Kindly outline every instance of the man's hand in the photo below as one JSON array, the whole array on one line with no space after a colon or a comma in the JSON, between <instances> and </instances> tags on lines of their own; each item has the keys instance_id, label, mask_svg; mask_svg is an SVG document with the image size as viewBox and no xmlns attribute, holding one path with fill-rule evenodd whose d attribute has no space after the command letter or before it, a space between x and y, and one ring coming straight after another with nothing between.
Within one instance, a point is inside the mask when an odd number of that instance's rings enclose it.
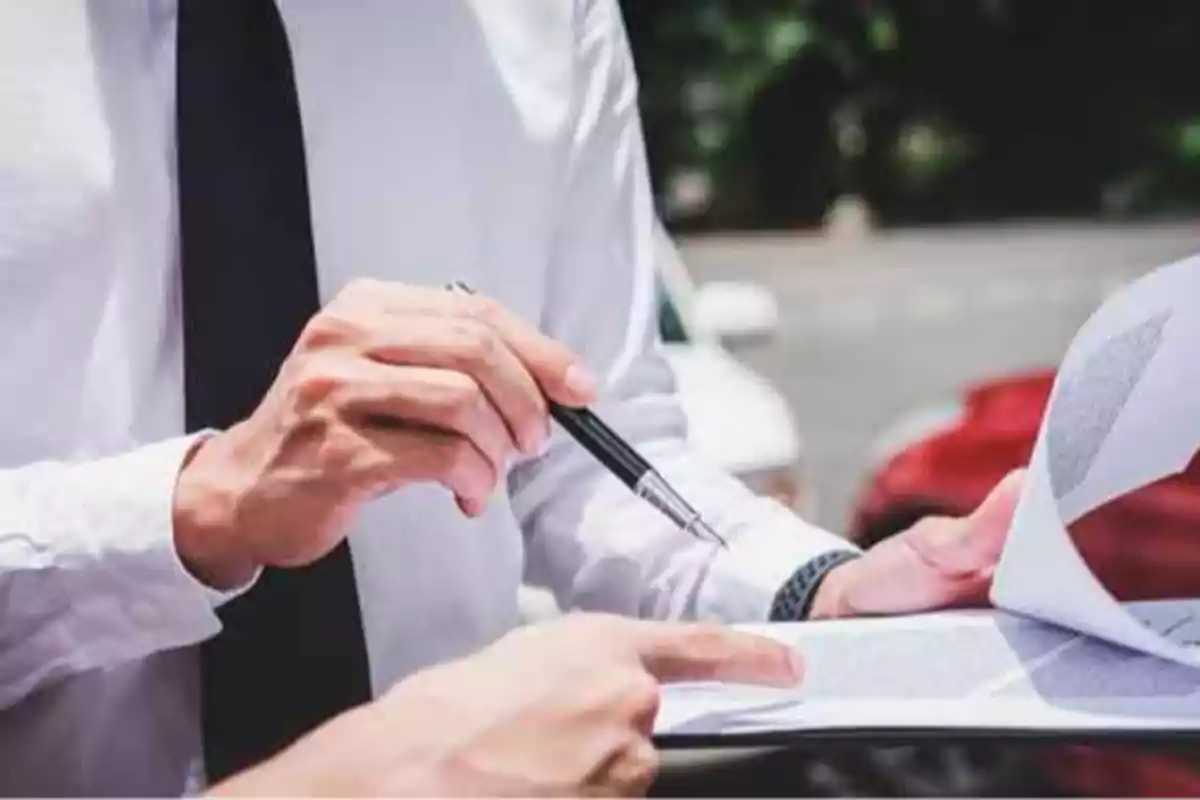
<instances>
[{"instance_id":1,"label":"man's hand","mask_svg":"<svg viewBox=\"0 0 1200 800\"><path fill-rule=\"evenodd\" d=\"M862 557L834 569L826 577L817 591L810 616L815 619L907 613L942 608L983 604L986 600L993 573L1005 543L1019 496L1023 473L1019 471L1007 476L972 514L959 518L929 517L906 531L871 548Z\"/></svg>"},{"instance_id":2,"label":"man's hand","mask_svg":"<svg viewBox=\"0 0 1200 800\"><path fill-rule=\"evenodd\" d=\"M326 795L629 796L644 793L656 774L657 757L651 738L661 682L687 679L761 683L787 687L800 681L801 669L793 651L774 641L713 626L642 621L578 613L545 625L518 629L478 655L450 665L431 669L405 680L378 701L337 718L264 765L215 788L216 794Z\"/></svg>"},{"instance_id":3,"label":"man's hand","mask_svg":"<svg viewBox=\"0 0 1200 800\"><path fill-rule=\"evenodd\" d=\"M487 298L373 281L354 283L310 321L261 405L248 419L202 443L181 471L175 495L174 517L177 546L188 567L209 584L226 588L246 581L259 566L297 566L313 562L333 549L345 534L346 520L364 500L410 483L436 482L452 491L466 514L481 514L514 453L536 454L550 435L546 396L569 406L589 403L596 392L594 381L575 355Z\"/></svg>"}]
</instances>

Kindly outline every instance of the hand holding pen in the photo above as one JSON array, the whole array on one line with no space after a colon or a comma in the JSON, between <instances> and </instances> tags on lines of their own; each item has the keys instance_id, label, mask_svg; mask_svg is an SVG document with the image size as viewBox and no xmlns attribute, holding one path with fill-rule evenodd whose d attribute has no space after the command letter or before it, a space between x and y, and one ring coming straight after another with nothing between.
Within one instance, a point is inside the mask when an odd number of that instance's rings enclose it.
<instances>
[{"instance_id":1,"label":"hand holding pen","mask_svg":"<svg viewBox=\"0 0 1200 800\"><path fill-rule=\"evenodd\" d=\"M638 496L660 511L681 529L699 538L705 538L727 548L727 543L679 493L629 444L589 409L569 407L549 399L547 403L550 414L568 434L594 457L613 475ZM473 295L473 290L462 281L455 281L446 288L452 291Z\"/></svg>"}]
</instances>

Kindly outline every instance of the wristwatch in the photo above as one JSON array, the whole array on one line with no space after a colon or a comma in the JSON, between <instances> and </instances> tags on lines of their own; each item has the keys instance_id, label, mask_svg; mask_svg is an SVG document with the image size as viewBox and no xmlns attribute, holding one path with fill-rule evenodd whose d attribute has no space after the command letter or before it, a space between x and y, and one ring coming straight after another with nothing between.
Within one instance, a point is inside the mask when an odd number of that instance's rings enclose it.
<instances>
[{"instance_id":1,"label":"wristwatch","mask_svg":"<svg viewBox=\"0 0 1200 800\"><path fill-rule=\"evenodd\" d=\"M769 618L772 622L789 621L802 621L808 618L815 595L824 578L835 568L859 557L860 553L848 550L834 550L822 554L802 565L785 583L775 596L771 608Z\"/></svg>"}]
</instances>

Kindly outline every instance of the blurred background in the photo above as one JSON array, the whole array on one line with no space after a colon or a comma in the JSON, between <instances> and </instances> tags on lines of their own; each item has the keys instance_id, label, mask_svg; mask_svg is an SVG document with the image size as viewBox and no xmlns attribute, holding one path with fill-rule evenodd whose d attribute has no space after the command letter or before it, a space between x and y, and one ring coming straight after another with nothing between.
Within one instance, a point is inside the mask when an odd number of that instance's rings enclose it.
<instances>
[{"instance_id":1,"label":"blurred background","mask_svg":"<svg viewBox=\"0 0 1200 800\"><path fill-rule=\"evenodd\" d=\"M772 493L806 504L821 523L843 531L860 511L869 485L894 454L956 417L972 388L1054 368L1076 330L1103 298L1136 275L1200 248L1200 4L1190 0L1052 0L626 0L622 3L641 79L641 103L659 208L691 284L665 292L663 324L674 347L719 351L747 370L742 378L785 400L790 423L771 415L769 402L730 397L731 375L680 352L689 412L712 453L737 460L736 470Z\"/></svg>"}]
</instances>

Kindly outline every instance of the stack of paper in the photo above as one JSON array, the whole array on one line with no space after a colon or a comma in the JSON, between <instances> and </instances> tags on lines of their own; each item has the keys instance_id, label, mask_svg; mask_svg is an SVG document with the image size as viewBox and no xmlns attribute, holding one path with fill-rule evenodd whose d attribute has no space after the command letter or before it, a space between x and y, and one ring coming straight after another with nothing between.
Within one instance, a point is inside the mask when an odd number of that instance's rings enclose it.
<instances>
[{"instance_id":1,"label":"stack of paper","mask_svg":"<svg viewBox=\"0 0 1200 800\"><path fill-rule=\"evenodd\" d=\"M754 626L747 628L786 641L803 653L809 672L801 688L785 691L716 684L685 684L667 687L656 729L665 742L714 741L841 733L911 736L947 730L988 735L1200 731L1200 599L1121 605L1095 578L1073 544L1066 526L1107 501L1184 470L1200 447L1200 257L1158 269L1109 300L1079 331L1060 367L992 593L995 610L941 612L901 618Z\"/></svg>"}]
</instances>

